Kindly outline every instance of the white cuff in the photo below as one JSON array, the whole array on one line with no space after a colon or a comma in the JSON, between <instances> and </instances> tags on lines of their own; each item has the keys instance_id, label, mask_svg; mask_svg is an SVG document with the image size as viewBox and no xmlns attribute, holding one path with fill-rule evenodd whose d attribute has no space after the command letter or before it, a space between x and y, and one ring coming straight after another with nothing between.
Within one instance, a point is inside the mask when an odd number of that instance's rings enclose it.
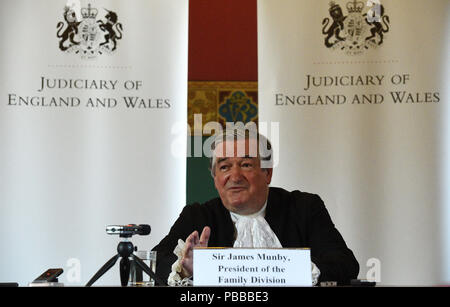
<instances>
[{"instance_id":1,"label":"white cuff","mask_svg":"<svg viewBox=\"0 0 450 307\"><path fill-rule=\"evenodd\" d=\"M312 285L313 286L317 285L320 274L321 273L318 267L312 262L311 263Z\"/></svg>"},{"instance_id":2,"label":"white cuff","mask_svg":"<svg viewBox=\"0 0 450 307\"><path fill-rule=\"evenodd\" d=\"M173 264L171 273L170 273L167 281L169 286L192 286L193 282L192 277L183 278L182 279L180 274L182 270L181 259L182 259L182 255L185 244L184 240L178 239L178 243L173 252L177 257L178 258Z\"/></svg>"}]
</instances>

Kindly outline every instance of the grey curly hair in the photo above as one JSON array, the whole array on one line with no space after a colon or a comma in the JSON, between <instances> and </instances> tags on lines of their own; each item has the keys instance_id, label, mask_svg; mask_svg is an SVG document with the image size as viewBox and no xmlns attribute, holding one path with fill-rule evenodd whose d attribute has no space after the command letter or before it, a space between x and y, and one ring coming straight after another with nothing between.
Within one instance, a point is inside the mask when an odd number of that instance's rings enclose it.
<instances>
[{"instance_id":1,"label":"grey curly hair","mask_svg":"<svg viewBox=\"0 0 450 307\"><path fill-rule=\"evenodd\" d=\"M257 140L258 148L250 148L250 156L258 157L260 160L262 169L268 169L273 167L273 153L272 146L269 140L263 135L258 133L256 129L248 128L242 128L238 127L231 129L227 129L213 136L214 140L211 144L211 150L210 163L209 167L212 177L216 176L215 175L215 166L217 159L215 154L215 150L219 144L230 140L234 141L238 140L255 139ZM241 153L238 148L237 156Z\"/></svg>"}]
</instances>

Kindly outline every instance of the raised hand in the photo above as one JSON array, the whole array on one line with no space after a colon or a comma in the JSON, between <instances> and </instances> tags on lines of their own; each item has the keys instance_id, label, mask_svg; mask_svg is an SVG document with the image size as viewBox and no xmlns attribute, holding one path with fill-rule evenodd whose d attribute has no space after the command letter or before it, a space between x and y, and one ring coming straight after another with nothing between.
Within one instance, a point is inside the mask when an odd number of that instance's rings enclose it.
<instances>
[{"instance_id":1,"label":"raised hand","mask_svg":"<svg viewBox=\"0 0 450 307\"><path fill-rule=\"evenodd\" d=\"M183 252L183 256L181 260L181 264L183 268L181 273L183 278L193 276L193 251L194 247L207 247L211 230L209 226L204 227L200 236L200 238L197 230L190 234L186 240L185 246Z\"/></svg>"}]
</instances>

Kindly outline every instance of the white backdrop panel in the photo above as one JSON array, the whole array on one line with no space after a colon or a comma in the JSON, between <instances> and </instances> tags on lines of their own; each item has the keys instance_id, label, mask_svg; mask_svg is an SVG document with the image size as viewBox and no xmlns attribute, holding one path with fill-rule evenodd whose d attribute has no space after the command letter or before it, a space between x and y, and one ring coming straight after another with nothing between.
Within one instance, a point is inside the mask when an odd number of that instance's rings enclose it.
<instances>
[{"instance_id":1,"label":"white backdrop panel","mask_svg":"<svg viewBox=\"0 0 450 307\"><path fill-rule=\"evenodd\" d=\"M64 7L78 1L13 0L0 2L0 23L3 41L0 53L0 242L1 249L0 282L15 281L24 286L49 267L62 267L66 272L60 279L66 284L85 284L103 263L116 253L118 238L105 234L105 226L109 224L146 223L152 226L151 237L134 237L133 242L141 249L150 249L166 234L185 202L185 158L171 154L171 145L175 136L170 132L175 122L186 122L188 0L81 1L77 14L79 24L74 25L78 32L70 32L76 45L70 42L70 33L61 45L69 50L60 50L61 35L70 25L64 18ZM97 283L111 285L119 285L118 264ZM111 39L115 33L116 50L111 40L101 48L108 32ZM133 107L126 105L130 100L138 103ZM108 19L112 25L113 33L108 30ZM56 26L61 22L63 26L59 31Z\"/></svg>"},{"instance_id":2,"label":"white backdrop panel","mask_svg":"<svg viewBox=\"0 0 450 307\"><path fill-rule=\"evenodd\" d=\"M259 0L258 5L259 91L259 122L279 122L279 165L274 171L272 184L290 189L299 189L319 194L324 200L336 225L360 262L360 278L366 278L374 264L365 265L369 259L376 258L381 262L380 282L387 285L413 285L434 284L450 281L449 264L444 251L449 245L448 223L449 203L444 171L448 161L448 108L449 60L448 53L450 4L447 0L432 1L334 1L341 9L341 14L334 15L335 27L332 28L331 6L329 1L303 0ZM377 25L367 23L363 14L368 12L371 3L380 2L384 8L379 19L383 32L376 32ZM330 33L329 48L325 43ZM401 104L397 95L403 97Z\"/></svg>"}]
</instances>

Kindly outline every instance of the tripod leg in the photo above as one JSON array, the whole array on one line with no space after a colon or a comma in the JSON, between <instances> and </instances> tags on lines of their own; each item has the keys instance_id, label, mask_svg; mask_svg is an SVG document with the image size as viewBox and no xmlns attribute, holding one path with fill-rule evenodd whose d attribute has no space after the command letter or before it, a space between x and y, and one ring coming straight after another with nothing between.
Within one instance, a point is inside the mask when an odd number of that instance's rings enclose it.
<instances>
[{"instance_id":1,"label":"tripod leg","mask_svg":"<svg viewBox=\"0 0 450 307\"><path fill-rule=\"evenodd\" d=\"M128 285L129 276L130 272L130 262L128 258L129 257L122 257L121 261L120 262L120 273L121 285L124 287Z\"/></svg>"},{"instance_id":2,"label":"tripod leg","mask_svg":"<svg viewBox=\"0 0 450 307\"><path fill-rule=\"evenodd\" d=\"M166 286L168 285L156 275L141 259L133 254L131 255L137 266L138 266L152 278L154 279L157 285Z\"/></svg>"},{"instance_id":3,"label":"tripod leg","mask_svg":"<svg viewBox=\"0 0 450 307\"><path fill-rule=\"evenodd\" d=\"M98 271L89 281L86 285L86 287L89 287L104 274L114 265L120 256L119 254L118 254L113 257L101 267Z\"/></svg>"}]
</instances>

